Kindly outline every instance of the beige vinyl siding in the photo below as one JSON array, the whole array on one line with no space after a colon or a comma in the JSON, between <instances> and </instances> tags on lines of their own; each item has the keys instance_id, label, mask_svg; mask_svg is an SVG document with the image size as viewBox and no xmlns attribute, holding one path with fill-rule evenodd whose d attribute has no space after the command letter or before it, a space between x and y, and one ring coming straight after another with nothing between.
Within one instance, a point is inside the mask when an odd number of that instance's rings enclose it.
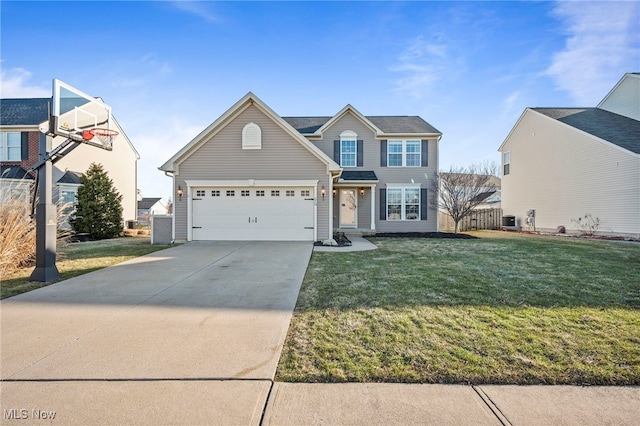
<instances>
[{"instance_id":1,"label":"beige vinyl siding","mask_svg":"<svg viewBox=\"0 0 640 426\"><path fill-rule=\"evenodd\" d=\"M617 86L598 106L599 108L640 121L640 76L634 75L627 75Z\"/></svg>"},{"instance_id":2,"label":"beige vinyl siding","mask_svg":"<svg viewBox=\"0 0 640 426\"><path fill-rule=\"evenodd\" d=\"M437 232L437 211L429 206L427 220L415 221L381 221L379 217L380 211L380 188L386 188L386 184L411 184L412 180L423 188L429 189L429 179L438 168L438 143L436 139L430 139L428 146L428 167L380 167L380 152L381 140L377 139L374 131L349 112L339 119L329 128L325 131L322 140L313 142L325 153L333 159L333 141L340 139L340 133L346 130L351 130L357 133L357 139L363 140L363 167L345 167L344 170L374 170L379 180L375 189L375 200L376 232ZM370 228L370 193L368 187L364 199L358 195L358 227L363 228ZM409 134L404 136L395 136L391 139L426 139L418 136ZM338 227L339 211L334 208L334 226ZM334 204L338 204L340 198L336 197ZM429 191L429 197L433 196L432 191Z\"/></svg>"},{"instance_id":3,"label":"beige vinyl siding","mask_svg":"<svg viewBox=\"0 0 640 426\"><path fill-rule=\"evenodd\" d=\"M501 152L511 151L510 174L502 177L502 201L503 215L516 215L516 224L523 227L527 209L536 209L536 228L543 230L554 230L561 224L571 231L576 231L576 225L570 221L588 213L600 219L600 231L605 233L640 236L640 156L624 150L534 111L527 109L502 147Z\"/></svg>"},{"instance_id":4,"label":"beige vinyl siding","mask_svg":"<svg viewBox=\"0 0 640 426\"><path fill-rule=\"evenodd\" d=\"M175 177L176 189L179 184L186 190L186 180L239 180L243 179L270 180L318 180L317 206L318 224L318 239L325 239L329 237L328 210L329 198L322 199L320 192L323 185L329 195L329 179L326 165L273 121L254 106L249 106L216 134L179 163L179 172ZM262 133L262 149L242 150L242 129L248 122L253 122L260 126ZM187 239L187 207L188 197L184 196L175 202L175 239L182 240Z\"/></svg>"}]
</instances>

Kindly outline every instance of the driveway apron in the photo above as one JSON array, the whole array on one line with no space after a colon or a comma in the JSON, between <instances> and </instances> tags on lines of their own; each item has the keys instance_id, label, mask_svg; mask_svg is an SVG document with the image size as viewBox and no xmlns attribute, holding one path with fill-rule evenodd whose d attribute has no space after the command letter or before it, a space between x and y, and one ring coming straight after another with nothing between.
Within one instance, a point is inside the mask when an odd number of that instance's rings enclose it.
<instances>
[{"instance_id":1,"label":"driveway apron","mask_svg":"<svg viewBox=\"0 0 640 426\"><path fill-rule=\"evenodd\" d=\"M71 392L89 404L116 399L125 388L134 408L137 401L164 412L162 424L170 418L167 405L162 403L164 392L184 401L171 406L187 409L199 400L209 401L207 410L197 410L173 423L199 422L200 415L212 422L207 413L221 403L230 414L229 405L239 404L249 423L258 421L273 378L302 280L312 251L311 243L283 242L192 242L1 301L1 341L2 409L25 409L32 419L32 409L48 401L50 410L58 409L60 422L81 423L88 420L69 407ZM111 418L115 413L103 413L103 420L145 420L154 421L137 411L130 417ZM222 424L226 418L218 411L216 419ZM171 384L182 380L182 385Z\"/></svg>"}]
</instances>

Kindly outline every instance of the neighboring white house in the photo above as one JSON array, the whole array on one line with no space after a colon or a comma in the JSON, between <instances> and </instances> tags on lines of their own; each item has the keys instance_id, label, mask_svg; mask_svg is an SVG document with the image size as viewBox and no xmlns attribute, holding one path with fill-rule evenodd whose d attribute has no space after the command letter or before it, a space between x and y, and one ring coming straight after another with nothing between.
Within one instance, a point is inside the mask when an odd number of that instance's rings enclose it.
<instances>
[{"instance_id":1,"label":"neighboring white house","mask_svg":"<svg viewBox=\"0 0 640 426\"><path fill-rule=\"evenodd\" d=\"M640 238L640 73L627 73L596 108L526 108L521 116L499 149L502 154L502 202L503 214L516 216L516 226L524 226L528 210L535 210L535 223L538 230L555 230L562 224L570 232L580 231L574 221L586 214L599 219L599 233Z\"/></svg>"},{"instance_id":2,"label":"neighboring white house","mask_svg":"<svg viewBox=\"0 0 640 426\"><path fill-rule=\"evenodd\" d=\"M106 151L83 143L53 164L52 176L54 185L54 202L74 202L80 182L79 176L87 171L91 163L100 163L113 181L114 187L122 196L123 217L125 221L137 219L137 162L140 156L125 133L114 118L114 125L119 134L113 144L113 151ZM48 107L51 102L51 98L39 98L23 99L0 99L0 163L2 174L0 181L1 186L10 187L13 192L22 191L21 195L28 199L29 195L29 186L26 182L33 182L34 175L29 169L39 161L39 144L41 139L47 137L39 131L38 125L48 119ZM59 136L52 139L53 148L64 142L64 138Z\"/></svg>"},{"instance_id":3,"label":"neighboring white house","mask_svg":"<svg viewBox=\"0 0 640 426\"><path fill-rule=\"evenodd\" d=\"M137 216L138 222L142 225L149 225L151 216L160 215L167 215L169 212L168 208L168 204L163 199L158 197L159 198L140 198L138 201L138 207Z\"/></svg>"}]
</instances>

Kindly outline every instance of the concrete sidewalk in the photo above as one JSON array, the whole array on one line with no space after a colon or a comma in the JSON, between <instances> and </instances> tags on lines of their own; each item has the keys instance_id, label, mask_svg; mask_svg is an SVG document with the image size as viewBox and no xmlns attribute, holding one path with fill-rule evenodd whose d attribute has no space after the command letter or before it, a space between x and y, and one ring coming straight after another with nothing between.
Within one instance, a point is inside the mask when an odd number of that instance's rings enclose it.
<instances>
[{"instance_id":1,"label":"concrete sidewalk","mask_svg":"<svg viewBox=\"0 0 640 426\"><path fill-rule=\"evenodd\" d=\"M299 425L316 424L339 425L512 425L638 425L640 417L640 387L518 386L483 386L400 384L309 384L275 383L266 408L263 425Z\"/></svg>"}]
</instances>

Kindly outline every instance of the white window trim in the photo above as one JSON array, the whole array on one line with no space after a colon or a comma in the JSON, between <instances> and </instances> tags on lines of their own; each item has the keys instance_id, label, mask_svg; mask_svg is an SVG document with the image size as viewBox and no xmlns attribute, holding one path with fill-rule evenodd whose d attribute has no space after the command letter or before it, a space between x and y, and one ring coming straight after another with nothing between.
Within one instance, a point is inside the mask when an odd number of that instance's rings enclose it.
<instances>
[{"instance_id":1,"label":"white window trim","mask_svg":"<svg viewBox=\"0 0 640 426\"><path fill-rule=\"evenodd\" d=\"M502 157L502 170L503 176L510 175L510 151L504 151ZM505 166L509 165L509 172L507 173L505 173ZM508 161L505 161L505 157L508 157Z\"/></svg>"},{"instance_id":2,"label":"white window trim","mask_svg":"<svg viewBox=\"0 0 640 426\"><path fill-rule=\"evenodd\" d=\"M397 168L402 167L414 168L415 167L422 167L422 139L387 139L387 147L392 144L400 142L402 147L401 155L402 161L402 165L391 165L390 156L393 155L397 155L400 153L393 153L387 148L387 167ZM410 154L417 154L419 157L418 165L407 165L407 142L418 142L419 152L413 152Z\"/></svg>"},{"instance_id":3,"label":"white window trim","mask_svg":"<svg viewBox=\"0 0 640 426\"><path fill-rule=\"evenodd\" d=\"M0 161L14 161L18 162L22 161L22 147L21 132L0 132ZM9 155L8 136L10 134L17 134L19 143L17 146L18 152L18 159L9 159Z\"/></svg>"},{"instance_id":4,"label":"white window trim","mask_svg":"<svg viewBox=\"0 0 640 426\"><path fill-rule=\"evenodd\" d=\"M358 150L357 133L350 130L345 130L340 135L340 165L344 167L357 167L358 163ZM353 165L344 165L343 160L343 151L342 147L344 141L355 142L354 160Z\"/></svg>"},{"instance_id":5,"label":"white window trim","mask_svg":"<svg viewBox=\"0 0 640 426\"><path fill-rule=\"evenodd\" d=\"M387 221L392 221L396 222L401 221L414 222L422 220L421 215L421 205L422 201L421 199L422 195L420 190L422 185L418 184L387 184L386 211ZM401 219L390 219L389 214L389 189L402 189L401 210ZM418 189L418 217L415 219L406 219L406 189Z\"/></svg>"}]
</instances>

